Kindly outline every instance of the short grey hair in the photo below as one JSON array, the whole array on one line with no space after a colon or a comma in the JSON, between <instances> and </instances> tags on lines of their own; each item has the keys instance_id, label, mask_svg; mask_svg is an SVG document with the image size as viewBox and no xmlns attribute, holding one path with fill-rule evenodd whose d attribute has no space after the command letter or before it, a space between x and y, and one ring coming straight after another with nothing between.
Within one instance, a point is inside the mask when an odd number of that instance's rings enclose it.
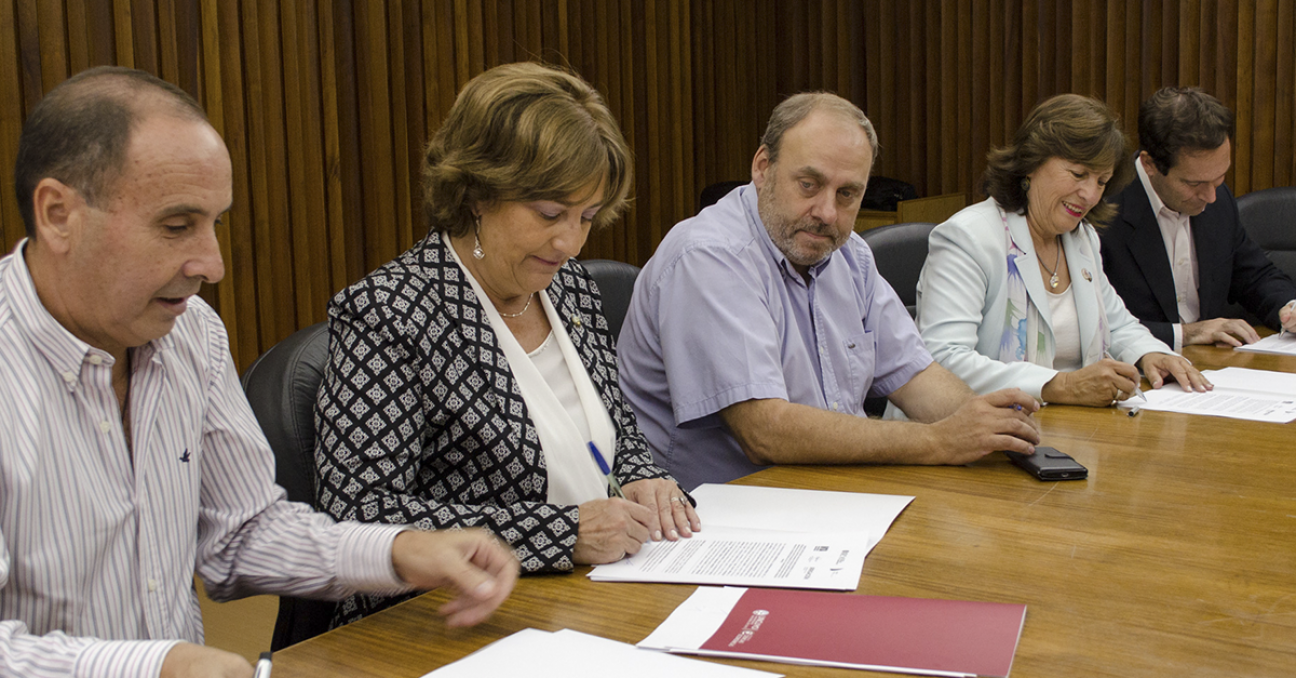
<instances>
[{"instance_id":1,"label":"short grey hair","mask_svg":"<svg viewBox=\"0 0 1296 678\"><path fill-rule=\"evenodd\" d=\"M873 152L872 160L876 162L880 149L874 126L861 109L851 102L831 92L818 91L795 94L777 105L773 111L761 140L761 145L766 148L771 163L777 161L783 134L806 118L811 112L821 109L857 123L865 133Z\"/></svg>"}]
</instances>

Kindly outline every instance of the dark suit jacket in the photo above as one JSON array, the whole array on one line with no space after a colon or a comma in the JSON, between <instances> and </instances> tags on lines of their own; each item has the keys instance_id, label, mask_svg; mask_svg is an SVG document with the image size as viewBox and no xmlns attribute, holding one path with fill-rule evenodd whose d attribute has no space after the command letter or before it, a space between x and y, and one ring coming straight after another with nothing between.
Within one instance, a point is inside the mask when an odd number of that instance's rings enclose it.
<instances>
[{"instance_id":1,"label":"dark suit jacket","mask_svg":"<svg viewBox=\"0 0 1296 678\"><path fill-rule=\"evenodd\" d=\"M1201 320L1225 316L1230 303L1237 303L1275 330L1280 328L1278 313L1282 306L1296 297L1296 285L1272 263L1241 226L1235 201L1226 184L1217 188L1217 199L1199 215L1190 219L1198 264L1198 286ZM1116 197L1120 210L1110 227L1100 230L1101 252L1104 268L1111 283L1123 299L1130 312L1141 320L1161 340L1172 346L1174 338L1172 324L1179 320L1171 266L1160 230L1142 182L1136 179Z\"/></svg>"}]
</instances>

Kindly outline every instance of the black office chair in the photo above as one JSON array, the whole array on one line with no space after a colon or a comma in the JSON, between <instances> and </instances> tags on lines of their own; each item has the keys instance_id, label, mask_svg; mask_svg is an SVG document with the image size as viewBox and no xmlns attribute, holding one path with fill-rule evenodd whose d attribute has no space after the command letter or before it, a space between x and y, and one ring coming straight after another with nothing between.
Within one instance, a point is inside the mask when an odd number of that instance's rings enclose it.
<instances>
[{"instance_id":1,"label":"black office chair","mask_svg":"<svg viewBox=\"0 0 1296 678\"><path fill-rule=\"evenodd\" d=\"M880 274L892 286L912 317L916 317L916 288L919 276L928 253L928 236L936 224L923 222L887 225L864 231L861 235L872 251ZM881 416L886 408L887 398L866 398L864 405L865 412L874 416Z\"/></svg>"},{"instance_id":2,"label":"black office chair","mask_svg":"<svg viewBox=\"0 0 1296 678\"><path fill-rule=\"evenodd\" d=\"M270 444L276 458L276 482L285 488L289 500L314 505L316 494L314 406L328 360L328 323L321 322L296 332L261 355L242 376L242 384L250 404ZM281 597L271 648L277 650L328 631L335 607L335 602Z\"/></svg>"},{"instance_id":3,"label":"black office chair","mask_svg":"<svg viewBox=\"0 0 1296 678\"><path fill-rule=\"evenodd\" d=\"M591 259L580 262L593 278L601 294L603 311L608 323L613 338L619 337L620 331L629 307L636 279L641 269L637 266L628 263L603 259Z\"/></svg>"},{"instance_id":4,"label":"black office chair","mask_svg":"<svg viewBox=\"0 0 1296 678\"><path fill-rule=\"evenodd\" d=\"M1278 187L1248 193L1236 199L1241 223L1252 239L1256 241L1278 268L1296 280L1296 187Z\"/></svg>"},{"instance_id":5,"label":"black office chair","mask_svg":"<svg viewBox=\"0 0 1296 678\"><path fill-rule=\"evenodd\" d=\"M861 235L872 251L880 274L894 289L906 306L911 316L916 318L916 288L920 273L928 253L928 236L937 224L923 222L888 225L864 231Z\"/></svg>"},{"instance_id":6,"label":"black office chair","mask_svg":"<svg viewBox=\"0 0 1296 678\"><path fill-rule=\"evenodd\" d=\"M747 184L750 180L743 180L739 181L724 181L711 184L705 187L700 194L699 205L699 211L717 202L726 195L736 188Z\"/></svg>"}]
</instances>

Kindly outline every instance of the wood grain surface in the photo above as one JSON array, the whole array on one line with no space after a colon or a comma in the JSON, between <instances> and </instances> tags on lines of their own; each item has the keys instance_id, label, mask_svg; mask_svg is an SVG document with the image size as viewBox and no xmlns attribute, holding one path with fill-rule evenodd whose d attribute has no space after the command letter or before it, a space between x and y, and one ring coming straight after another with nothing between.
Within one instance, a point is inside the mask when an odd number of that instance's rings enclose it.
<instances>
[{"instance_id":1,"label":"wood grain surface","mask_svg":"<svg viewBox=\"0 0 1296 678\"><path fill-rule=\"evenodd\" d=\"M857 594L976 600L1027 604L1028 610L1012 677L1105 676L1286 677L1296 665L1296 467L1291 426L1155 412L1130 417L1118 410L1052 406L1038 414L1047 444L1068 452L1091 470L1087 481L1039 482L996 454L967 467L776 467L739 480L740 484L911 495L916 497L867 559ZM275 678L346 676L417 677L517 630L569 628L630 643L640 641L694 590L694 586L590 582L581 567L575 574L523 577L509 601L486 623L471 629L448 629L434 612L447 595L435 592L276 654ZM1186 354L1201 367L1238 366L1296 372L1296 359L1237 353L1224 349L1191 347ZM729 662L799 676L859 676L857 671L747 662ZM519 658L518 676L526 675L525 658Z\"/></svg>"}]
</instances>

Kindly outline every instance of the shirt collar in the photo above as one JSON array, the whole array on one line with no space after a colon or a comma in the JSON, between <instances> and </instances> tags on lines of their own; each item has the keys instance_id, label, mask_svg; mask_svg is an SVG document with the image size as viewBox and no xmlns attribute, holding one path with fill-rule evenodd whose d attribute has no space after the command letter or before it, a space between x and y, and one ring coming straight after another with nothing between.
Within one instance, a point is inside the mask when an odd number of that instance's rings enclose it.
<instances>
[{"instance_id":1,"label":"shirt collar","mask_svg":"<svg viewBox=\"0 0 1296 678\"><path fill-rule=\"evenodd\" d=\"M1184 215L1168 208L1155 190L1145 169L1142 161L1137 156L1135 162L1136 168L1136 172L1143 187L1148 197L1154 215L1160 215L1164 211L1177 220L1184 219Z\"/></svg>"},{"instance_id":2,"label":"shirt collar","mask_svg":"<svg viewBox=\"0 0 1296 678\"><path fill-rule=\"evenodd\" d=\"M82 368L87 363L113 365L114 359L108 352L90 345L75 336L57 321L41 302L25 260L25 249L29 239L22 239L9 257L10 266L4 267L0 282L11 304L15 321L22 332L27 335L35 348L47 361L69 390L73 391L79 381ZM170 345L169 335L144 346L136 355L136 360L158 360L163 347Z\"/></svg>"},{"instance_id":3,"label":"shirt collar","mask_svg":"<svg viewBox=\"0 0 1296 678\"><path fill-rule=\"evenodd\" d=\"M753 183L740 188L740 194L753 234L786 278L805 284L805 280L781 250L775 245L759 213L757 191ZM811 280L816 279L821 272L836 257L836 250L831 255L808 269Z\"/></svg>"}]
</instances>

